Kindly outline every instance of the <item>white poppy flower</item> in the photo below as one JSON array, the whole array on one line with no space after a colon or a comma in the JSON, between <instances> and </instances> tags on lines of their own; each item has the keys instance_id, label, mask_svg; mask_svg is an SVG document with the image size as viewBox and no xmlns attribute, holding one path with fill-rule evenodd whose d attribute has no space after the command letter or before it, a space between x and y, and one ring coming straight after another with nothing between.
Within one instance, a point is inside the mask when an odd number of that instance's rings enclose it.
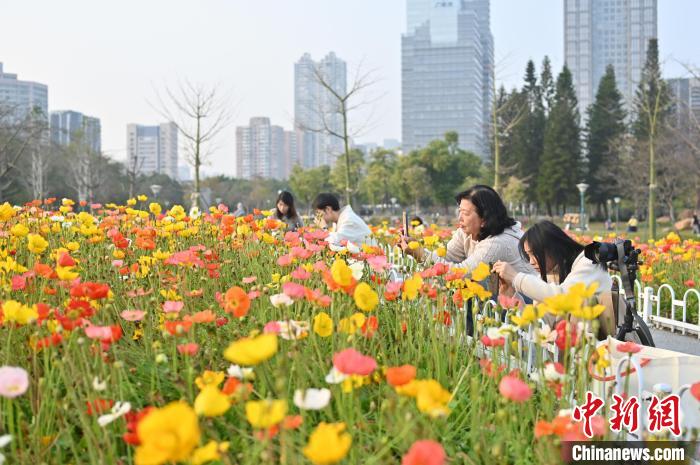
<instances>
[{"instance_id":1,"label":"white poppy flower","mask_svg":"<svg viewBox=\"0 0 700 465\"><path fill-rule=\"evenodd\" d=\"M345 247L343 246L332 243L331 244L330 242L328 246L331 251L335 252L339 252L345 250Z\"/></svg>"},{"instance_id":2,"label":"white poppy flower","mask_svg":"<svg viewBox=\"0 0 700 465\"><path fill-rule=\"evenodd\" d=\"M7 434L0 436L0 448L3 448L9 444L12 440L12 436L10 434Z\"/></svg>"},{"instance_id":3,"label":"white poppy flower","mask_svg":"<svg viewBox=\"0 0 700 465\"><path fill-rule=\"evenodd\" d=\"M348 376L338 371L334 366L329 373L325 378L325 381L330 384L338 384L344 381Z\"/></svg>"},{"instance_id":4,"label":"white poppy flower","mask_svg":"<svg viewBox=\"0 0 700 465\"><path fill-rule=\"evenodd\" d=\"M554 363L547 363L544 369L544 376L546 380L556 382L563 381L565 375L557 371Z\"/></svg>"},{"instance_id":5,"label":"white poppy flower","mask_svg":"<svg viewBox=\"0 0 700 465\"><path fill-rule=\"evenodd\" d=\"M103 427L111 423L127 413L131 410L131 404L128 402L118 402L114 404L111 410L111 413L100 416L97 421L100 426Z\"/></svg>"},{"instance_id":6,"label":"white poppy flower","mask_svg":"<svg viewBox=\"0 0 700 465\"><path fill-rule=\"evenodd\" d=\"M228 376L240 379L240 380L249 379L253 377L253 368L243 368L237 365L231 364L227 370Z\"/></svg>"},{"instance_id":7,"label":"white poppy flower","mask_svg":"<svg viewBox=\"0 0 700 465\"><path fill-rule=\"evenodd\" d=\"M350 270L351 268L353 278L359 282L362 278L364 271L364 262L359 261L349 265Z\"/></svg>"},{"instance_id":8,"label":"white poppy flower","mask_svg":"<svg viewBox=\"0 0 700 465\"><path fill-rule=\"evenodd\" d=\"M283 306L289 306L294 303L293 299L286 294L281 293L270 296L271 303L275 308L279 308Z\"/></svg>"},{"instance_id":9,"label":"white poppy flower","mask_svg":"<svg viewBox=\"0 0 700 465\"><path fill-rule=\"evenodd\" d=\"M300 389L295 390L293 401L297 407L303 410L319 410L325 408L329 403L331 396L331 391L325 388L317 389L310 388L304 391Z\"/></svg>"},{"instance_id":10,"label":"white poppy flower","mask_svg":"<svg viewBox=\"0 0 700 465\"><path fill-rule=\"evenodd\" d=\"M347 247L348 251L352 254L356 254L360 253L361 249L355 244L351 242L347 242Z\"/></svg>"},{"instance_id":11,"label":"white poppy flower","mask_svg":"<svg viewBox=\"0 0 700 465\"><path fill-rule=\"evenodd\" d=\"M106 381L100 381L100 380L96 375L93 379L93 381L92 385L94 390L100 392L98 391L102 391L106 390L107 385Z\"/></svg>"}]
</instances>

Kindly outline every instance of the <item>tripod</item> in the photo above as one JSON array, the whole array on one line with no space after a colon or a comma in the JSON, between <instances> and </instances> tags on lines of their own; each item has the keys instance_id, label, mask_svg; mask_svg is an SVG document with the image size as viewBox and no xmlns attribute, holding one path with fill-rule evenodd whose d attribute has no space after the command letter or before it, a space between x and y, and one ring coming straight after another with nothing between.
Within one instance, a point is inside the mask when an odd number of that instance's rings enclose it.
<instances>
[{"instance_id":1,"label":"tripod","mask_svg":"<svg viewBox=\"0 0 700 465\"><path fill-rule=\"evenodd\" d=\"M622 323L619 322L618 311L619 299L613 299L615 319L617 330L616 339L623 341L627 340L631 334L631 338L637 338L642 345L647 346L654 346L653 338L648 327L639 314L637 310L636 298L634 290L634 285L639 265L638 257L641 252L639 249L631 249L628 254L625 254L625 248L623 242L616 242L618 261L612 261L608 263L608 270L619 271L625 294L625 304L626 308ZM619 290L615 284L613 290L613 295L619 294Z\"/></svg>"}]
</instances>

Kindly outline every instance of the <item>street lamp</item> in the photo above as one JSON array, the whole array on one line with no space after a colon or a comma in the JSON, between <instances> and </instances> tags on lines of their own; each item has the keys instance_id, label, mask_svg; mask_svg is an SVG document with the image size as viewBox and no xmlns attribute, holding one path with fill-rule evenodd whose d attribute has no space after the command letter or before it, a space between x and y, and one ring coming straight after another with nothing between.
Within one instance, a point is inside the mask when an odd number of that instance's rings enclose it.
<instances>
[{"instance_id":1,"label":"street lamp","mask_svg":"<svg viewBox=\"0 0 700 465\"><path fill-rule=\"evenodd\" d=\"M161 191L162 190L162 186L157 184L154 184L150 185L151 192L152 192L154 196L154 200L157 200L158 195Z\"/></svg>"},{"instance_id":2,"label":"street lamp","mask_svg":"<svg viewBox=\"0 0 700 465\"><path fill-rule=\"evenodd\" d=\"M612 224L611 226L612 220L611 221L612 211L612 199L608 198L606 201L607 209L607 215L606 230L611 230L612 228Z\"/></svg>"},{"instance_id":3,"label":"street lamp","mask_svg":"<svg viewBox=\"0 0 700 465\"><path fill-rule=\"evenodd\" d=\"M397 199L395 197L391 197L390 200L390 201L392 205L392 214L395 214L395 210Z\"/></svg>"},{"instance_id":4,"label":"street lamp","mask_svg":"<svg viewBox=\"0 0 700 465\"><path fill-rule=\"evenodd\" d=\"M616 216L615 229L616 233L617 233L619 225L619 206L621 199L619 196L615 196L617 197L614 197L615 209L615 218Z\"/></svg>"},{"instance_id":5,"label":"street lamp","mask_svg":"<svg viewBox=\"0 0 700 465\"><path fill-rule=\"evenodd\" d=\"M586 231L585 212L585 193L589 185L583 182L576 185L580 193L580 226L582 231Z\"/></svg>"}]
</instances>

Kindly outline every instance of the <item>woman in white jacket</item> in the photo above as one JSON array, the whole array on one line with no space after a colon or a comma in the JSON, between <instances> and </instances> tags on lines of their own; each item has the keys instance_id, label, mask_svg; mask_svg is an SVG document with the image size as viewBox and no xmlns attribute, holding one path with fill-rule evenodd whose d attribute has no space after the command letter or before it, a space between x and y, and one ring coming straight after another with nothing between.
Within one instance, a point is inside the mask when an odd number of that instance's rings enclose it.
<instances>
[{"instance_id":1,"label":"woman in white jacket","mask_svg":"<svg viewBox=\"0 0 700 465\"><path fill-rule=\"evenodd\" d=\"M532 266L540 276L519 272L508 263L501 261L494 263L493 271L497 272L502 280L512 285L515 291L537 302L557 294L566 293L571 286L578 283L584 283L587 287L595 282L598 286L595 292L595 297L611 290L612 280L604 265L597 265L583 255L584 246L575 241L562 230L550 221L541 221L532 226L523 234L519 244L520 253Z\"/></svg>"}]
</instances>

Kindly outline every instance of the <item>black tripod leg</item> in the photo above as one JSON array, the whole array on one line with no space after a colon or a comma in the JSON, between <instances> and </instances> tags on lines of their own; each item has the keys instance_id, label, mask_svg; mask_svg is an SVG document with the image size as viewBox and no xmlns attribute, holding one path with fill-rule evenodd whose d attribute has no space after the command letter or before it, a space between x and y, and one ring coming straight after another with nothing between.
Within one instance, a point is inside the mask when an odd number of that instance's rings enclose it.
<instances>
[{"instance_id":1,"label":"black tripod leg","mask_svg":"<svg viewBox=\"0 0 700 465\"><path fill-rule=\"evenodd\" d=\"M467 335L473 336L474 331L473 316L472 307L473 303L473 299L469 299L466 306L466 327Z\"/></svg>"}]
</instances>

